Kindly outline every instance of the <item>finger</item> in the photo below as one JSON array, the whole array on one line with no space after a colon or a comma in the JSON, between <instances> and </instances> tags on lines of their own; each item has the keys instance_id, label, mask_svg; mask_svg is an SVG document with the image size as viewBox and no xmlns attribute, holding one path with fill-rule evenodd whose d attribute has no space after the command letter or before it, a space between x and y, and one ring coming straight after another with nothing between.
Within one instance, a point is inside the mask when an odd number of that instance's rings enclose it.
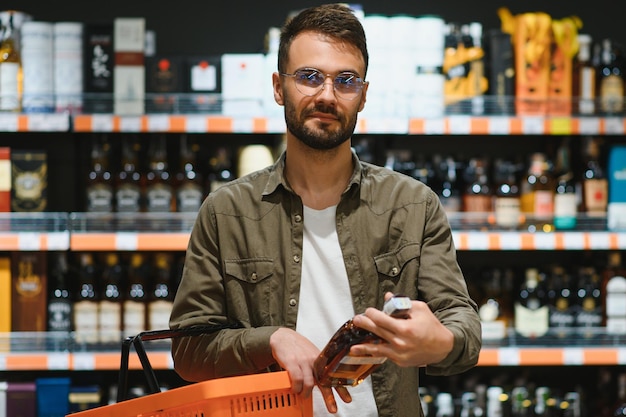
<instances>
[{"instance_id":1,"label":"finger","mask_svg":"<svg viewBox=\"0 0 626 417\"><path fill-rule=\"evenodd\" d=\"M349 403L353 400L349 392L346 387L342 386L337 386L339 387L335 387L335 389L341 399L344 403Z\"/></svg>"},{"instance_id":2,"label":"finger","mask_svg":"<svg viewBox=\"0 0 626 417\"><path fill-rule=\"evenodd\" d=\"M332 389L333 388L330 388L320 387L320 391L321 393L327 408L328 412L332 413L336 413L337 411L337 406Z\"/></svg>"}]
</instances>

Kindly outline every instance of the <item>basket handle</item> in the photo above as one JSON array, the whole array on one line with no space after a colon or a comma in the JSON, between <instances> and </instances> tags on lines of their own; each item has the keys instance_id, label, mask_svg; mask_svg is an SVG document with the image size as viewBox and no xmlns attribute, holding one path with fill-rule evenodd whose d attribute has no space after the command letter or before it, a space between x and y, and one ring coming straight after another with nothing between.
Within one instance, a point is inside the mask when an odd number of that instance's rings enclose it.
<instances>
[{"instance_id":1,"label":"basket handle","mask_svg":"<svg viewBox=\"0 0 626 417\"><path fill-rule=\"evenodd\" d=\"M128 337L123 340L121 350L121 359L117 395L117 403L127 399L130 346L133 345L141 363L143 371L147 381L149 394L159 393L160 389L157 379L146 352L143 342L148 341L190 336L196 336L213 333L225 329L233 329L243 327L239 324L227 324L223 325L204 325L196 326L174 330L166 329L145 331L133 336Z\"/></svg>"}]
</instances>

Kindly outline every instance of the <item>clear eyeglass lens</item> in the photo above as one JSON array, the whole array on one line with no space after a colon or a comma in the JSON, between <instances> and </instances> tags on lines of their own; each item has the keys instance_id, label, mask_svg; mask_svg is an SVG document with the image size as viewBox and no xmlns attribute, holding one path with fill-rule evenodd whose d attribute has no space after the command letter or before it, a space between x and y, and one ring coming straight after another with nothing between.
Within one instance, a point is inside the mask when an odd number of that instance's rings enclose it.
<instances>
[{"instance_id":1,"label":"clear eyeglass lens","mask_svg":"<svg viewBox=\"0 0 626 417\"><path fill-rule=\"evenodd\" d=\"M320 71L314 70L299 70L294 73L294 78L296 86L301 93L308 96L316 95L324 86L326 75ZM353 99L357 97L363 87L363 81L355 74L347 72L338 74L333 80L333 86L335 91L338 96L347 99Z\"/></svg>"}]
</instances>

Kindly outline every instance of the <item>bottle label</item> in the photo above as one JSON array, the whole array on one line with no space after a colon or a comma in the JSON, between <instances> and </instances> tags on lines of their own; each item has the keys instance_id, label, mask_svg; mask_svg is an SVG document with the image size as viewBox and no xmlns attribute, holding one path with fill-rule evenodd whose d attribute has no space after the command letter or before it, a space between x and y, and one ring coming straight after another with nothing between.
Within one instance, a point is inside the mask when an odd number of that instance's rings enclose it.
<instances>
[{"instance_id":1,"label":"bottle label","mask_svg":"<svg viewBox=\"0 0 626 417\"><path fill-rule=\"evenodd\" d=\"M112 187L102 184L98 184L89 188L87 192L88 205L87 210L90 212L105 212L109 213L113 211L113 192Z\"/></svg>"},{"instance_id":2,"label":"bottle label","mask_svg":"<svg viewBox=\"0 0 626 417\"><path fill-rule=\"evenodd\" d=\"M567 193L565 194L556 194L554 198L554 223L556 228L565 229L570 229L576 226L577 206L577 196L573 193Z\"/></svg>"},{"instance_id":3,"label":"bottle label","mask_svg":"<svg viewBox=\"0 0 626 417\"><path fill-rule=\"evenodd\" d=\"M125 301L123 307L123 327L125 335L135 335L141 332L145 331L145 303L134 301Z\"/></svg>"},{"instance_id":4,"label":"bottle label","mask_svg":"<svg viewBox=\"0 0 626 417\"><path fill-rule=\"evenodd\" d=\"M172 201L172 188L164 184L156 184L150 188L147 193L147 201L148 211L153 212L169 212L171 207Z\"/></svg>"},{"instance_id":5,"label":"bottle label","mask_svg":"<svg viewBox=\"0 0 626 417\"><path fill-rule=\"evenodd\" d=\"M601 108L603 112L610 113L618 113L623 110L624 94L624 81L619 75L610 75L601 79L600 88Z\"/></svg>"},{"instance_id":6,"label":"bottle label","mask_svg":"<svg viewBox=\"0 0 626 417\"><path fill-rule=\"evenodd\" d=\"M508 228L512 228L517 227L520 223L520 202L519 198L499 197L495 199L495 221L498 226Z\"/></svg>"},{"instance_id":7,"label":"bottle label","mask_svg":"<svg viewBox=\"0 0 626 417\"><path fill-rule=\"evenodd\" d=\"M121 302L105 301L101 301L99 308L99 336L101 342L116 342L120 341L121 319Z\"/></svg>"},{"instance_id":8,"label":"bottle label","mask_svg":"<svg viewBox=\"0 0 626 417\"><path fill-rule=\"evenodd\" d=\"M19 110L20 106L19 97L19 69L20 67L18 63L8 62L4 62L0 64L0 110L5 111L10 111Z\"/></svg>"},{"instance_id":9,"label":"bottle label","mask_svg":"<svg viewBox=\"0 0 626 417\"><path fill-rule=\"evenodd\" d=\"M340 361L339 363L345 365L372 365L381 364L385 362L387 358L385 357L361 356L345 355Z\"/></svg>"},{"instance_id":10,"label":"bottle label","mask_svg":"<svg viewBox=\"0 0 626 417\"><path fill-rule=\"evenodd\" d=\"M464 211L469 212L488 212L492 211L492 200L491 196L485 195L465 195L463 200L464 202Z\"/></svg>"},{"instance_id":11,"label":"bottle label","mask_svg":"<svg viewBox=\"0 0 626 417\"><path fill-rule=\"evenodd\" d=\"M543 306L536 309L530 309L525 307L518 303L515 304L515 330L524 337L539 337L545 335L549 328L549 310L548 306Z\"/></svg>"},{"instance_id":12,"label":"bottle label","mask_svg":"<svg viewBox=\"0 0 626 417\"><path fill-rule=\"evenodd\" d=\"M149 305L148 320L148 330L156 330L165 329L169 328L169 320L171 312L172 306L172 302L163 300L152 301Z\"/></svg>"},{"instance_id":13,"label":"bottle label","mask_svg":"<svg viewBox=\"0 0 626 417\"><path fill-rule=\"evenodd\" d=\"M55 301L51 301L48 305L48 331L71 331L71 320L72 308L71 303L67 300L59 300Z\"/></svg>"},{"instance_id":14,"label":"bottle label","mask_svg":"<svg viewBox=\"0 0 626 417\"><path fill-rule=\"evenodd\" d=\"M201 187L197 186L193 184L188 184L183 186L178 190L177 199L177 211L182 212L198 212L203 200L203 195Z\"/></svg>"},{"instance_id":15,"label":"bottle label","mask_svg":"<svg viewBox=\"0 0 626 417\"><path fill-rule=\"evenodd\" d=\"M549 217L553 215L554 211L554 205L553 194L551 191L537 190L534 193L534 214L539 217Z\"/></svg>"},{"instance_id":16,"label":"bottle label","mask_svg":"<svg viewBox=\"0 0 626 417\"><path fill-rule=\"evenodd\" d=\"M579 112L582 114L593 114L595 111L595 68L586 67L581 69L580 78Z\"/></svg>"},{"instance_id":17,"label":"bottle label","mask_svg":"<svg viewBox=\"0 0 626 417\"><path fill-rule=\"evenodd\" d=\"M587 212L605 213L607 208L608 200L608 183L606 179L588 179L583 182L583 189L584 201Z\"/></svg>"},{"instance_id":18,"label":"bottle label","mask_svg":"<svg viewBox=\"0 0 626 417\"><path fill-rule=\"evenodd\" d=\"M117 207L117 212L140 212L140 199L141 195L139 187L137 186L127 184L119 187L116 193Z\"/></svg>"},{"instance_id":19,"label":"bottle label","mask_svg":"<svg viewBox=\"0 0 626 417\"><path fill-rule=\"evenodd\" d=\"M76 340L79 342L90 343L94 343L98 341L98 318L99 320L98 304L93 301L79 301L74 304L74 323L76 335Z\"/></svg>"}]
</instances>

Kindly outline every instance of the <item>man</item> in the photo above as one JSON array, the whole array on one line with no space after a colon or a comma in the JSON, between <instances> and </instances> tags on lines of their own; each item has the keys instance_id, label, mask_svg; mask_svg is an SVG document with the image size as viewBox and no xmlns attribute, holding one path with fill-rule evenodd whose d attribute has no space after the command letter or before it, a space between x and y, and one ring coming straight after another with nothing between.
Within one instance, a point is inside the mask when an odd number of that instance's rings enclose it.
<instances>
[{"instance_id":1,"label":"man","mask_svg":"<svg viewBox=\"0 0 626 417\"><path fill-rule=\"evenodd\" d=\"M207 197L200 211L189 242L183 275L173 308L170 326L177 328L203 324L239 324L242 328L222 330L213 334L174 340L172 349L176 371L185 379L194 381L281 368L289 372L294 391L314 396L314 415L338 412L341 416L422 416L418 395L418 369L425 366L428 373L441 375L461 372L476 364L480 347L480 322L456 259L450 228L437 196L421 182L387 169L361 162L352 151L350 141L359 112L364 108L368 85L365 81L368 59L363 28L349 8L339 5L325 5L304 10L285 25L281 35L277 71L272 78L276 103L285 107L286 150L274 165L229 183ZM352 316L356 325L379 335L388 343L355 345L351 352L357 355L385 356L389 359L358 387L317 388L312 364L336 329ZM379 311L390 294L404 294L413 300L408 319L395 319Z\"/></svg>"}]
</instances>

